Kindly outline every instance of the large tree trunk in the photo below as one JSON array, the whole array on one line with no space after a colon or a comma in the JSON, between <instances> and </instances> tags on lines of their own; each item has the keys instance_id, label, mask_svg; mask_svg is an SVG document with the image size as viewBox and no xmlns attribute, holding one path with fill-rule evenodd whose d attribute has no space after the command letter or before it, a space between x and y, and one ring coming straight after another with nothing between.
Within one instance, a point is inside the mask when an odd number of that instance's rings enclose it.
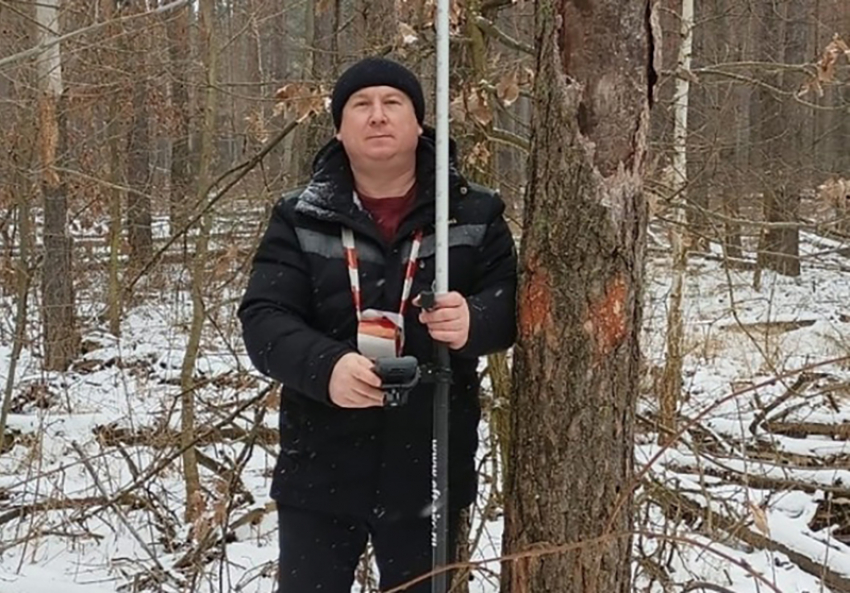
<instances>
[{"instance_id":1,"label":"large tree trunk","mask_svg":"<svg viewBox=\"0 0 850 593\"><path fill-rule=\"evenodd\" d=\"M137 23L131 26L131 43L133 68L132 105L132 115L127 146L128 156L127 178L129 190L127 200L128 245L130 249L129 264L132 269L138 270L148 262L152 255L152 207L150 193L150 148L149 118L146 42L147 29Z\"/></svg>"},{"instance_id":2,"label":"large tree trunk","mask_svg":"<svg viewBox=\"0 0 850 593\"><path fill-rule=\"evenodd\" d=\"M114 90L108 106L108 120L106 124L107 141L109 158L109 178L112 186L109 190L109 220L108 245L109 253L107 299L107 315L110 332L116 336L120 335L120 328L123 306L121 284L122 219L122 208L124 177L121 162L121 153L119 145L119 136L122 100L119 93L123 85L119 83L114 85L118 92ZM104 41L121 39L121 27L114 19L114 0L101 0L101 10L105 21L114 21L107 27ZM107 64L118 73L119 67L120 53L113 50L107 53Z\"/></svg>"},{"instance_id":3,"label":"large tree trunk","mask_svg":"<svg viewBox=\"0 0 850 593\"><path fill-rule=\"evenodd\" d=\"M338 27L334 26L339 22L339 2L306 4L307 36L309 48L331 48L331 51L318 50L308 55L302 65L304 69L304 78L316 81L323 81L329 88L333 86L338 73L339 57L335 50L338 45ZM314 155L332 136L334 132L332 119L329 113L322 112L296 128L293 141L293 152L288 173L290 183L297 185L302 183L310 177Z\"/></svg>"},{"instance_id":4,"label":"large tree trunk","mask_svg":"<svg viewBox=\"0 0 850 593\"><path fill-rule=\"evenodd\" d=\"M794 99L778 96L766 87L759 87L754 108L758 112L759 132L757 170L763 175L764 215L767 222L789 222L798 219L799 201L799 183L794 177L800 175L798 155L794 154L798 144L799 120L791 103ZM780 54L785 60L799 58L799 29L805 26L803 22L793 22L784 18L798 12L800 0L789 0L781 6L768 2L758 5L760 58L764 61L772 61ZM800 272L799 251L799 230L786 228L772 228L765 231L758 257L759 267L769 269L788 276L798 276ZM768 71L764 78L767 83L790 92L798 90L777 71Z\"/></svg>"},{"instance_id":5,"label":"large tree trunk","mask_svg":"<svg viewBox=\"0 0 850 593\"><path fill-rule=\"evenodd\" d=\"M520 335L515 354L512 426L504 544L505 554L534 549L538 556L504 565L503 592L624 593L630 591L630 555L632 516L630 491L633 474L634 411L638 386L642 280L647 211L640 184L649 127L649 99L652 85L648 3L640 1L602 0L593 3L538 0L535 10L537 59L532 149L523 238L519 308ZM543 545L582 541L615 532L611 539L555 555L539 555Z\"/></svg>"},{"instance_id":6,"label":"large tree trunk","mask_svg":"<svg viewBox=\"0 0 850 593\"><path fill-rule=\"evenodd\" d=\"M686 219L684 207L687 193L687 148L690 83L688 76L681 76L676 79L676 87L674 103L674 143L673 152L674 186L675 224L670 228L673 257L673 278L667 317L666 356L661 392L659 396L660 421L668 430L659 431L659 444L667 444L676 428L676 415L682 389L682 372L684 353L683 293L688 258L685 237L685 227ZM690 71L694 28L694 0L683 0L681 11L681 44L679 50L678 69L684 72Z\"/></svg>"},{"instance_id":7,"label":"large tree trunk","mask_svg":"<svg viewBox=\"0 0 850 593\"><path fill-rule=\"evenodd\" d=\"M170 80L170 90L173 115L171 134L170 209L170 222L172 235L180 231L186 223L186 207L192 202L189 198L191 173L189 153L190 118L188 84L190 61L189 29L190 7L184 6L174 10L172 14L167 15L166 28L169 48Z\"/></svg>"},{"instance_id":8,"label":"large tree trunk","mask_svg":"<svg viewBox=\"0 0 850 593\"><path fill-rule=\"evenodd\" d=\"M40 142L41 165L41 188L44 201L44 260L42 276L44 335L44 365L47 370L64 371L78 350L79 338L76 331L75 312L71 258L71 239L67 233L67 209L66 188L57 165L65 153L67 141L67 123L64 105L60 44L55 42L38 59ZM40 43L45 44L58 38L59 20L59 0L40 0L36 5L37 36Z\"/></svg>"},{"instance_id":9,"label":"large tree trunk","mask_svg":"<svg viewBox=\"0 0 850 593\"><path fill-rule=\"evenodd\" d=\"M125 34L119 38L119 50L126 55L132 74L131 116L127 133L127 231L129 251L128 267L133 270L140 270L152 257L152 207L150 195L150 147L147 52L149 45L147 40L149 26L143 22L137 21L120 27ZM146 9L139 3L135 3L130 6L132 13L139 14Z\"/></svg>"},{"instance_id":10,"label":"large tree trunk","mask_svg":"<svg viewBox=\"0 0 850 593\"><path fill-rule=\"evenodd\" d=\"M707 169L716 167L716 134L711 121L717 98L716 80L700 80L700 84L693 85L688 92L688 117L684 131L687 136L686 183L686 202L696 207L687 211L685 218L687 225L683 228L692 250L707 251L710 241L715 238L705 211L710 210L710 200L712 175L707 174ZM714 60L715 33L708 18L710 10L705 2L696 3L694 24L690 29L690 51L688 69L701 67ZM683 2L679 1L672 8L676 15L677 42L676 47L676 69L683 68L680 52L685 40L681 18ZM677 111L676 98L684 82L677 76L675 84L673 111ZM674 113L673 159L677 159L676 117Z\"/></svg>"}]
</instances>

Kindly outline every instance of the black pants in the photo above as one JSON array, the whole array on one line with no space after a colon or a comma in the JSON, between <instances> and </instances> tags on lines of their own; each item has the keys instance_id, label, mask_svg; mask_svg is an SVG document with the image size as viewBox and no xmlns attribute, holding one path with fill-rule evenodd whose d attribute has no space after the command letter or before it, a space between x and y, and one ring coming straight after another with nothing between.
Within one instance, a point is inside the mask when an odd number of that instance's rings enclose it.
<instances>
[{"instance_id":1,"label":"black pants","mask_svg":"<svg viewBox=\"0 0 850 593\"><path fill-rule=\"evenodd\" d=\"M394 521L377 519L368 520L347 516L339 516L278 505L280 555L279 560L279 593L350 593L354 579L354 572L370 536L380 576L380 589L385 590L398 586L430 571L432 562L431 521L429 517ZM454 556L459 513L453 511L449 516L449 563ZM431 582L428 578L405 590L408 593L430 593Z\"/></svg>"}]
</instances>

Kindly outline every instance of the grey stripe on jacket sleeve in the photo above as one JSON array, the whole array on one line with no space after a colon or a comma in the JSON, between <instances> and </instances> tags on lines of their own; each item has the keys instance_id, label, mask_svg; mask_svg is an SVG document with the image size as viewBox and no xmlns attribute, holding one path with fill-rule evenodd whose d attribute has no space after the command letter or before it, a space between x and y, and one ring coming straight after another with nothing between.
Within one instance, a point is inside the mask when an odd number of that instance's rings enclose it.
<instances>
[{"instance_id":1,"label":"grey stripe on jacket sleeve","mask_svg":"<svg viewBox=\"0 0 850 593\"><path fill-rule=\"evenodd\" d=\"M462 224L449 227L449 247L464 246L476 247L480 246L483 241L486 230L488 225L482 224ZM419 257L422 258L434 256L435 253L436 241L435 235L431 234L423 239L420 249ZM408 241L403 246L402 252L406 260L410 250L410 242Z\"/></svg>"}]
</instances>

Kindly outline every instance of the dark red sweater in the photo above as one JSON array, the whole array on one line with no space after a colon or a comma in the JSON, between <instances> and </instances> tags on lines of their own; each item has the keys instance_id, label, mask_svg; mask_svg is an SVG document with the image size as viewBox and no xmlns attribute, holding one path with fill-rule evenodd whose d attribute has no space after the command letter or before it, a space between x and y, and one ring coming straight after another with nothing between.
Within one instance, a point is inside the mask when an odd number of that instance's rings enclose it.
<instances>
[{"instance_id":1,"label":"dark red sweater","mask_svg":"<svg viewBox=\"0 0 850 593\"><path fill-rule=\"evenodd\" d=\"M358 195L364 207L368 210L388 244L393 241L400 223L409 212L414 202L416 194L416 185L414 184L404 196L377 198L365 195L358 191Z\"/></svg>"}]
</instances>

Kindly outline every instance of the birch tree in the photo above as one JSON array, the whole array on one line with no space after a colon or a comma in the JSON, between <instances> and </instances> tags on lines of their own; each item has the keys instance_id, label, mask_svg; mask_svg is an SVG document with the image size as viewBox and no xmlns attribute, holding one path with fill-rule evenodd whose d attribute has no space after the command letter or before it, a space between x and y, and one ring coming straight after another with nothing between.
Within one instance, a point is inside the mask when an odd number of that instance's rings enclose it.
<instances>
[{"instance_id":1,"label":"birch tree","mask_svg":"<svg viewBox=\"0 0 850 593\"><path fill-rule=\"evenodd\" d=\"M64 107L65 100L62 76L61 44L55 41L59 36L59 0L38 0L35 4L38 43L47 48L37 57L39 126L39 149L41 160L40 186L44 204L44 259L42 271L42 306L44 330L44 365L46 369L61 371L66 369L78 350L79 341L75 320L75 302L72 282L71 243L67 228L67 196L59 161L65 153L67 141L67 122Z\"/></svg>"}]
</instances>

